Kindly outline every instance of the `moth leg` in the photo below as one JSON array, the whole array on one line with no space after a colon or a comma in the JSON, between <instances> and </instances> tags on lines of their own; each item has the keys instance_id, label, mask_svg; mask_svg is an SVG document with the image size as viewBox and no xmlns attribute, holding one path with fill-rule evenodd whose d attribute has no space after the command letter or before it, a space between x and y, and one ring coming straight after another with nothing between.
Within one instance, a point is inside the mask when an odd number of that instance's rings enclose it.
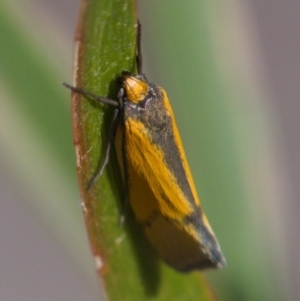
<instances>
[{"instance_id":1,"label":"moth leg","mask_svg":"<svg viewBox=\"0 0 300 301\"><path fill-rule=\"evenodd\" d=\"M125 192L125 198L122 204L122 208L119 220L119 224L121 225L124 223L128 205L129 201L129 181L128 166L126 152L127 152L126 147L126 135L124 129L122 132L122 157L124 174Z\"/></svg>"},{"instance_id":2,"label":"moth leg","mask_svg":"<svg viewBox=\"0 0 300 301\"><path fill-rule=\"evenodd\" d=\"M119 109L115 109L114 112L114 113L110 126L108 133L108 140L105 152L105 155L101 164L99 168L96 172L95 174L90 181L87 186L87 190L89 190L94 184L100 175L102 175L103 172L109 160L109 158L111 146L113 143L117 127L118 127L118 119Z\"/></svg>"}]
</instances>

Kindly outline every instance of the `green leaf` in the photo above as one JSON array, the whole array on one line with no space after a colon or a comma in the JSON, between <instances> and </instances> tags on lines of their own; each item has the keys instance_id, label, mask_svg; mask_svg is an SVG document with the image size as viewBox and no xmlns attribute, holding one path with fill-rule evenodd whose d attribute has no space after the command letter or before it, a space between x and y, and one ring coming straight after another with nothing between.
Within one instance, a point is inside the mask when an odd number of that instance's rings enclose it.
<instances>
[{"instance_id":1,"label":"green leaf","mask_svg":"<svg viewBox=\"0 0 300 301\"><path fill-rule=\"evenodd\" d=\"M106 105L98 104L94 99L73 93L73 126L74 140L77 158L77 165L78 177L86 223L93 253L101 281L110 300L165 300L215 300L201 273L181 274L166 266L157 256L145 238L140 225L136 223L130 208L126 212L126 218L124 226L119 226L118 222L124 197L124 191L119 171L113 154L106 170L91 189L87 191L87 185L96 172L103 157L107 141L107 131L111 116L111 109ZM116 0L91 0L82 2L78 27L76 32L74 78L76 87L82 87L95 94L116 99L116 80L122 71L126 70L136 73L136 43L137 27L136 4L133 0L120 1Z\"/></svg>"}]
</instances>

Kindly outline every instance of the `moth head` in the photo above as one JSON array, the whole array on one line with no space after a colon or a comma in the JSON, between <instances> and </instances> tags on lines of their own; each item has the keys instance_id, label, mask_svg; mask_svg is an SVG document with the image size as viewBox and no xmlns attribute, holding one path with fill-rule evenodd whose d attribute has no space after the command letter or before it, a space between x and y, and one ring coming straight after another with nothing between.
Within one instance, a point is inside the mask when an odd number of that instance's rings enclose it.
<instances>
[{"instance_id":1,"label":"moth head","mask_svg":"<svg viewBox=\"0 0 300 301\"><path fill-rule=\"evenodd\" d=\"M130 101L134 103L139 103L145 99L149 92L149 85L144 75L133 75L129 72L123 71L121 76L119 80L120 80L121 86L123 87L126 98Z\"/></svg>"}]
</instances>

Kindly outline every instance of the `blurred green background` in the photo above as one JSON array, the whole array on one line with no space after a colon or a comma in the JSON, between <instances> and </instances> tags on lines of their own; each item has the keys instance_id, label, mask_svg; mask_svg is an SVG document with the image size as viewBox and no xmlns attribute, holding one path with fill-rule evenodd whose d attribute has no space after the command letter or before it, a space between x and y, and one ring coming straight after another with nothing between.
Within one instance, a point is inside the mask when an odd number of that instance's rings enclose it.
<instances>
[{"instance_id":1,"label":"blurred green background","mask_svg":"<svg viewBox=\"0 0 300 301\"><path fill-rule=\"evenodd\" d=\"M228 267L221 271L210 271L206 273L220 300L298 300L299 265L297 257L299 253L298 216L300 211L297 202L299 175L298 167L300 146L297 136L300 125L298 118L300 90L297 80L300 71L298 45L292 31L297 26L300 4L286 1L286 7L278 6L269 0L263 4L258 1L174 1L143 0L139 5L142 32L144 71L149 79L165 88L170 98L202 203L228 261ZM0 300L99 300L99 290L84 226L76 180L75 159L72 140L69 92L60 85L61 80L71 82L73 39L79 5L79 1L14 0L9 2L0 0L0 77L1 81L0 122L0 178L1 195L0 210Z\"/></svg>"}]
</instances>

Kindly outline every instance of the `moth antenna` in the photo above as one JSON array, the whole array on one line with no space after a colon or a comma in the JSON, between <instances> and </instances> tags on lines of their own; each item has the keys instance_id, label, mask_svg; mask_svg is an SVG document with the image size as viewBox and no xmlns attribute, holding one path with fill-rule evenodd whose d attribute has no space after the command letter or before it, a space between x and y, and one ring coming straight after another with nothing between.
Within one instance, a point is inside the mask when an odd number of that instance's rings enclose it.
<instances>
[{"instance_id":1,"label":"moth antenna","mask_svg":"<svg viewBox=\"0 0 300 301\"><path fill-rule=\"evenodd\" d=\"M142 72L142 60L141 43L141 24L139 20L138 19L137 28L137 54L136 58L137 64L138 74L141 74Z\"/></svg>"},{"instance_id":2,"label":"moth antenna","mask_svg":"<svg viewBox=\"0 0 300 301\"><path fill-rule=\"evenodd\" d=\"M63 85L72 91L75 92L85 95L89 96L95 99L99 102L114 106L119 106L119 102L116 101L105 97L102 97L93 93L90 92L83 88L75 87L64 82L62 82L62 86Z\"/></svg>"}]
</instances>

